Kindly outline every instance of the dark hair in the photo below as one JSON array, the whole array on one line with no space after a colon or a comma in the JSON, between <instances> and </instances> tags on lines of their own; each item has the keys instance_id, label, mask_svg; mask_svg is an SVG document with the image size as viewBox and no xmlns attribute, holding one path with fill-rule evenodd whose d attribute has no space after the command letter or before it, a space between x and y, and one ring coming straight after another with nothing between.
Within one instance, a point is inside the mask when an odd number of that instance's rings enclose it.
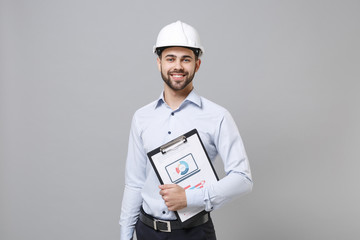
<instances>
[{"instance_id":1,"label":"dark hair","mask_svg":"<svg viewBox=\"0 0 360 240\"><path fill-rule=\"evenodd\" d=\"M197 60L201 52L201 49L197 48L187 47L183 47L186 48L187 48L193 51L195 55L196 60ZM175 46L168 46L164 47L159 47L155 49L157 50L155 50L158 56L161 57L162 52L167 48L172 47L177 47ZM182 47L184 46L180 46L178 47Z\"/></svg>"}]
</instances>

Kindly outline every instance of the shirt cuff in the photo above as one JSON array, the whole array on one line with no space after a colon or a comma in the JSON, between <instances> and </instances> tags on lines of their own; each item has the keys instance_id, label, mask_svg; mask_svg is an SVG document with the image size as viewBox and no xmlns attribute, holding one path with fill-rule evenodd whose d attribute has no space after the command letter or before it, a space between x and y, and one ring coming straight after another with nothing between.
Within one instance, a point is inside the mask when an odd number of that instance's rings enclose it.
<instances>
[{"instance_id":1,"label":"shirt cuff","mask_svg":"<svg viewBox=\"0 0 360 240\"><path fill-rule=\"evenodd\" d=\"M192 208L205 208L205 210L209 212L212 211L213 207L211 204L208 192L206 188L204 189L198 189L188 190L186 191L187 207Z\"/></svg>"},{"instance_id":2,"label":"shirt cuff","mask_svg":"<svg viewBox=\"0 0 360 240\"><path fill-rule=\"evenodd\" d=\"M120 240L132 240L133 238L133 234L134 230L128 230L124 228L121 227L120 234Z\"/></svg>"}]
</instances>

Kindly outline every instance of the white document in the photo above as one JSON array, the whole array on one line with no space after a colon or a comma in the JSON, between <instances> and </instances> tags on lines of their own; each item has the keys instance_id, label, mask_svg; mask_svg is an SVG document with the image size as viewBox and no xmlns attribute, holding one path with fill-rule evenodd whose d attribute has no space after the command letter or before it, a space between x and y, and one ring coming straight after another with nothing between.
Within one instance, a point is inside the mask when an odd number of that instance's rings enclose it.
<instances>
[{"instance_id":1,"label":"white document","mask_svg":"<svg viewBox=\"0 0 360 240\"><path fill-rule=\"evenodd\" d=\"M195 189L200 189L213 182L218 181L218 178L199 136L197 130L193 128L193 130L148 153L148 156L155 171L159 179L162 184L177 184L182 187L187 191L192 191ZM176 213L181 222L187 221L199 214L205 214L204 207L199 208L185 208L178 211Z\"/></svg>"}]
</instances>

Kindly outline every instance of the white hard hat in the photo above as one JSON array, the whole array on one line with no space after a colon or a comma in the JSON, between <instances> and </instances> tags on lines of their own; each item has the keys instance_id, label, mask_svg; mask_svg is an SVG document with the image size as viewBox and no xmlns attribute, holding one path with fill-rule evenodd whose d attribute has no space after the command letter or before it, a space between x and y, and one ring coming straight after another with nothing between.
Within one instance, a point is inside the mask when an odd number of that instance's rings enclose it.
<instances>
[{"instance_id":1,"label":"white hard hat","mask_svg":"<svg viewBox=\"0 0 360 240\"><path fill-rule=\"evenodd\" d=\"M176 46L187 47L196 49L200 49L198 56L200 57L204 50L201 44L199 35L195 28L187 24L180 21L177 21L166 26L161 29L158 35L156 43L153 49L154 53L157 53L157 48Z\"/></svg>"}]
</instances>

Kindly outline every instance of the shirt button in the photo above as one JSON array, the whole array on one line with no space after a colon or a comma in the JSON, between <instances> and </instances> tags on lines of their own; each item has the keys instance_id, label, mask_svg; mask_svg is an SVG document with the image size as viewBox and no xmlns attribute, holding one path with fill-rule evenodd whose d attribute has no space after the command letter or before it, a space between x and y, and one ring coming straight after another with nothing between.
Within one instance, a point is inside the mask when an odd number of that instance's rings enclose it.
<instances>
[{"instance_id":1,"label":"shirt button","mask_svg":"<svg viewBox=\"0 0 360 240\"><path fill-rule=\"evenodd\" d=\"M174 112L172 112L171 115L174 116Z\"/></svg>"},{"instance_id":2,"label":"shirt button","mask_svg":"<svg viewBox=\"0 0 360 240\"><path fill-rule=\"evenodd\" d=\"M171 134L171 131L168 131L168 134Z\"/></svg>"},{"instance_id":3,"label":"shirt button","mask_svg":"<svg viewBox=\"0 0 360 240\"><path fill-rule=\"evenodd\" d=\"M161 213L166 214L166 212L164 211Z\"/></svg>"}]
</instances>

